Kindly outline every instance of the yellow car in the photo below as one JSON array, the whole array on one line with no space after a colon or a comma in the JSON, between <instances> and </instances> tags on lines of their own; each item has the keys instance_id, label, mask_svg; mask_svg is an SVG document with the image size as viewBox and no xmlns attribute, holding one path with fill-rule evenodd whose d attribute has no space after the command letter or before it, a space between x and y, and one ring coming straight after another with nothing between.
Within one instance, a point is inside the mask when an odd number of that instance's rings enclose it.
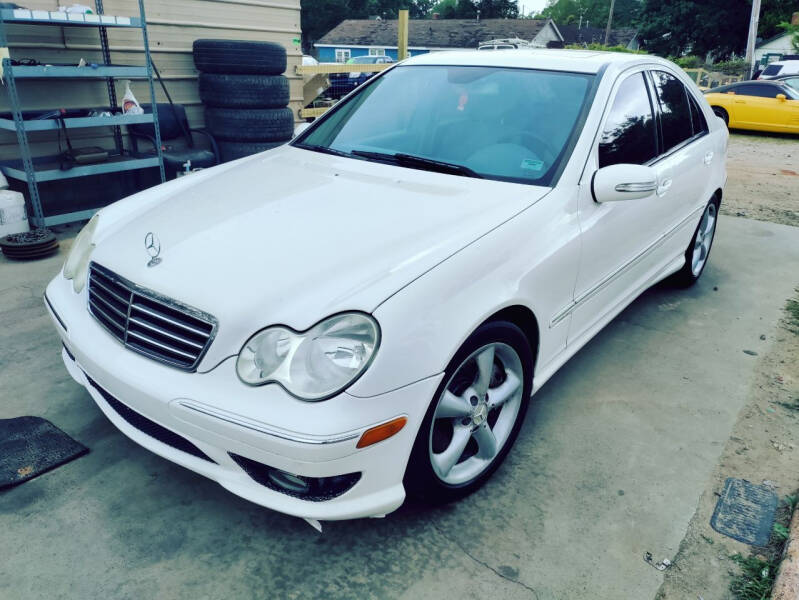
<instances>
[{"instance_id":1,"label":"yellow car","mask_svg":"<svg viewBox=\"0 0 799 600\"><path fill-rule=\"evenodd\" d=\"M799 133L799 91L783 82L777 80L773 81L745 81L719 87L705 92L705 97L716 115L723 119L730 128L776 132Z\"/></svg>"}]
</instances>

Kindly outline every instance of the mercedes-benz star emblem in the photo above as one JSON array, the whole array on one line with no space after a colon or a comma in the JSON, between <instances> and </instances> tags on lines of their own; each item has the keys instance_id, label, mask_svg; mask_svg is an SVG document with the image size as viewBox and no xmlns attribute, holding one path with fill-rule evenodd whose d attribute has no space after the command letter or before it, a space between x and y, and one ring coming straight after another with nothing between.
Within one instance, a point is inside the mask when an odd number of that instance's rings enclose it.
<instances>
[{"instance_id":1,"label":"mercedes-benz star emblem","mask_svg":"<svg viewBox=\"0 0 799 600\"><path fill-rule=\"evenodd\" d=\"M145 248L150 257L150 261L147 264L148 267L153 267L159 264L163 260L158 256L160 255L161 247L160 241L154 233L148 232L145 237Z\"/></svg>"}]
</instances>

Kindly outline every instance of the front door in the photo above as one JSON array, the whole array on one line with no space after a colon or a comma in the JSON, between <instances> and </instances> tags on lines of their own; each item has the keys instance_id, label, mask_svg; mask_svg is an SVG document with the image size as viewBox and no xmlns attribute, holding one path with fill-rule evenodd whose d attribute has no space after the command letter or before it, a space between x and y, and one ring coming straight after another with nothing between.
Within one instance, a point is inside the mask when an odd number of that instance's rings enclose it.
<instances>
[{"instance_id":1,"label":"front door","mask_svg":"<svg viewBox=\"0 0 799 600\"><path fill-rule=\"evenodd\" d=\"M642 260L651 260L650 244L661 236L665 228L664 207L672 196L672 178L671 165L658 160L658 136L652 92L642 69L623 74L616 83L609 112L605 116L601 132L586 166L580 186L579 210L582 244L580 268L576 284L569 344L586 335L591 335L606 322L606 317L625 301L643 272ZM657 174L658 191L643 199L617 202L598 203L594 200L591 185L594 173L599 168L621 163L651 165Z\"/></svg>"}]
</instances>

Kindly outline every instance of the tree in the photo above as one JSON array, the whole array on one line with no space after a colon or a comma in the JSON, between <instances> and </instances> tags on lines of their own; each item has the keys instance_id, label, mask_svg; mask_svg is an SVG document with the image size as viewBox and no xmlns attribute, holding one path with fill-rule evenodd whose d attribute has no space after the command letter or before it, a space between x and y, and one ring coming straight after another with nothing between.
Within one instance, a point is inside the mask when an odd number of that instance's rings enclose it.
<instances>
[{"instance_id":1,"label":"tree","mask_svg":"<svg viewBox=\"0 0 799 600\"><path fill-rule=\"evenodd\" d=\"M703 56L709 53L716 59L729 57L734 54L740 55L745 51L751 10L751 1L709 0L673 0L667 3L660 0L644 0L640 21L640 32L646 46L650 51L663 55L679 56L687 52ZM793 0L763 0L758 33L760 37L769 37L780 33L779 24L789 19L793 5Z\"/></svg>"},{"instance_id":2,"label":"tree","mask_svg":"<svg viewBox=\"0 0 799 600\"><path fill-rule=\"evenodd\" d=\"M799 25L794 25L788 22L781 22L778 26L791 36L790 40L793 48L797 52L799 52Z\"/></svg>"},{"instance_id":3,"label":"tree","mask_svg":"<svg viewBox=\"0 0 799 600\"><path fill-rule=\"evenodd\" d=\"M438 13L441 19L459 18L462 19L472 19L477 18L477 11L480 11L479 15L481 19L488 18L518 18L518 3L514 0L440 0L432 9L432 13Z\"/></svg>"},{"instance_id":4,"label":"tree","mask_svg":"<svg viewBox=\"0 0 799 600\"><path fill-rule=\"evenodd\" d=\"M538 16L544 18L552 18L556 24L578 24L582 15L582 25L604 28L607 22L610 5L610 0L550 0L549 4ZM636 27L641 7L641 0L616 0L612 28Z\"/></svg>"}]
</instances>

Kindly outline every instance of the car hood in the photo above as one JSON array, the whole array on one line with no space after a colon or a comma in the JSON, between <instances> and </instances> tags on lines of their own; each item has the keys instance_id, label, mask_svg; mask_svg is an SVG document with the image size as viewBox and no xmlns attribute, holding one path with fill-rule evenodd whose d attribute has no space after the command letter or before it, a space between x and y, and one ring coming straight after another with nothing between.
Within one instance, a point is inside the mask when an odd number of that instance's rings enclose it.
<instances>
[{"instance_id":1,"label":"car hood","mask_svg":"<svg viewBox=\"0 0 799 600\"><path fill-rule=\"evenodd\" d=\"M200 368L209 366L238 351L244 341L259 328L280 323L302 331L330 314L346 310L373 311L382 301L433 267L542 197L549 189L426 172L319 153L287 146L202 172L139 194L107 209L110 223L104 224L105 210L101 215L93 260L144 287L214 315L220 323L217 337ZM160 240L160 264L150 267L144 238L151 232Z\"/></svg>"}]
</instances>

